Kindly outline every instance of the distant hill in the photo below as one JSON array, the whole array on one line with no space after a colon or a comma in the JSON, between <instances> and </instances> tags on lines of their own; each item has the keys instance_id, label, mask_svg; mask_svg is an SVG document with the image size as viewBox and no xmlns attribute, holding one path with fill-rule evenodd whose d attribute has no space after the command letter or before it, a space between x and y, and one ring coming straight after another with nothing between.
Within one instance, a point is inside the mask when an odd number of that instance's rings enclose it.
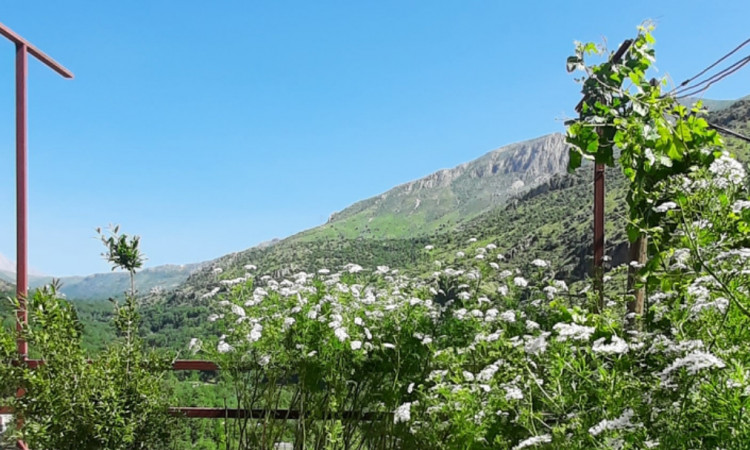
<instances>
[{"instance_id":1,"label":"distant hill","mask_svg":"<svg viewBox=\"0 0 750 450\"><path fill-rule=\"evenodd\" d=\"M434 236L455 230L458 225L504 205L512 198L522 196L565 172L567 167L568 149L563 134L552 134L498 148L474 160L451 169L444 169L422 178L396 187L382 194L356 203L338 213L334 213L326 224L276 242L271 246L260 246L221 257L192 275L173 297L193 297L206 291L208 285L218 279L211 269L218 266L224 271L222 277L242 276L246 264L258 265L262 270L278 275L291 271L337 266L352 262L373 265L383 264L399 267L413 267L427 261L427 255L421 250Z\"/></svg>"},{"instance_id":2,"label":"distant hill","mask_svg":"<svg viewBox=\"0 0 750 450\"><path fill-rule=\"evenodd\" d=\"M0 254L0 272L9 272L14 273L16 269L16 267L15 263L10 260L4 256L5 255Z\"/></svg>"},{"instance_id":3,"label":"distant hill","mask_svg":"<svg viewBox=\"0 0 750 450\"><path fill-rule=\"evenodd\" d=\"M67 298L79 300L105 300L110 297L118 298L123 296L130 286L129 274L122 272L111 272L83 276L61 277L62 286L60 290ZM159 294L174 289L186 280L190 274L202 267L204 262L184 265L164 265L139 271L136 277L136 288L140 294ZM31 288L36 288L50 283L54 277L48 276L31 276L28 281ZM15 266L12 271L0 271L0 281L11 286L15 281Z\"/></svg>"},{"instance_id":4,"label":"distant hill","mask_svg":"<svg viewBox=\"0 0 750 450\"><path fill-rule=\"evenodd\" d=\"M698 97L689 97L679 100L680 103L686 106L691 106L699 100L702 100L703 106L711 112L717 112L725 110L740 101L750 99L750 95L739 99L729 100L702 99Z\"/></svg>"}]
</instances>

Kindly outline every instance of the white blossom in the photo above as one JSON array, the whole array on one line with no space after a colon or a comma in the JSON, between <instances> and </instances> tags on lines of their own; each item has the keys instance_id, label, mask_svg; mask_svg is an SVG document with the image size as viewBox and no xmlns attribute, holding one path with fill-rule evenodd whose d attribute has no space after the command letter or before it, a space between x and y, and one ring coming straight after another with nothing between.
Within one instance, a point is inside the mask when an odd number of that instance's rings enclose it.
<instances>
[{"instance_id":1,"label":"white blossom","mask_svg":"<svg viewBox=\"0 0 750 450\"><path fill-rule=\"evenodd\" d=\"M190 351L194 354L200 351L202 343L200 339L196 338L192 338L189 343L188 348L189 352Z\"/></svg>"},{"instance_id":2,"label":"white blossom","mask_svg":"<svg viewBox=\"0 0 750 450\"><path fill-rule=\"evenodd\" d=\"M737 214L746 209L750 208L750 201L744 200L738 200L733 203L732 207L732 211Z\"/></svg>"},{"instance_id":3,"label":"white blossom","mask_svg":"<svg viewBox=\"0 0 750 450\"><path fill-rule=\"evenodd\" d=\"M558 334L557 341L562 342L566 341L569 339L579 341L588 341L591 336L595 331L595 328L586 326L579 325L575 323L570 324L558 323L553 326L553 328Z\"/></svg>"},{"instance_id":4,"label":"white blossom","mask_svg":"<svg viewBox=\"0 0 750 450\"><path fill-rule=\"evenodd\" d=\"M662 386L667 386L671 378L671 374L679 369L684 368L691 376L700 371L705 369L716 368L720 369L726 366L724 362L719 358L710 353L699 350L695 350L684 357L676 359L673 363L663 370L659 375L662 381Z\"/></svg>"},{"instance_id":5,"label":"white blossom","mask_svg":"<svg viewBox=\"0 0 750 450\"><path fill-rule=\"evenodd\" d=\"M600 353L609 355L614 354L622 354L627 353L629 348L627 343L616 335L613 335L610 344L604 344L605 338L599 338L594 342L592 347L592 351L596 353Z\"/></svg>"},{"instance_id":6,"label":"white blossom","mask_svg":"<svg viewBox=\"0 0 750 450\"><path fill-rule=\"evenodd\" d=\"M514 323L516 320L516 315L514 311L512 310L508 310L500 314L500 319L506 322L510 323Z\"/></svg>"},{"instance_id":7,"label":"white blossom","mask_svg":"<svg viewBox=\"0 0 750 450\"><path fill-rule=\"evenodd\" d=\"M411 419L411 408L412 402L407 402L396 408L394 412L394 425L402 422L409 422Z\"/></svg>"},{"instance_id":8,"label":"white blossom","mask_svg":"<svg viewBox=\"0 0 750 450\"><path fill-rule=\"evenodd\" d=\"M654 212L659 213L664 213L670 210L676 209L677 208L677 204L676 203L671 201L667 201L657 206L652 208Z\"/></svg>"},{"instance_id":9,"label":"white blossom","mask_svg":"<svg viewBox=\"0 0 750 450\"><path fill-rule=\"evenodd\" d=\"M620 417L611 420L605 419L601 421L596 425L590 428L589 427L589 432L592 436L596 436L608 430L630 430L638 427L642 427L643 425L639 423L634 423L630 420L634 417L634 411L629 408L624 411Z\"/></svg>"},{"instance_id":10,"label":"white blossom","mask_svg":"<svg viewBox=\"0 0 750 450\"><path fill-rule=\"evenodd\" d=\"M532 355L539 355L545 352L548 345L546 339L550 334L549 332L545 332L540 335L536 337L530 339L525 342L524 348L525 352Z\"/></svg>"},{"instance_id":11,"label":"white blossom","mask_svg":"<svg viewBox=\"0 0 750 450\"><path fill-rule=\"evenodd\" d=\"M713 161L709 167L709 171L717 177L713 181L716 186L720 188L725 188L730 185L740 185L745 177L745 170L741 163L725 153L720 157Z\"/></svg>"},{"instance_id":12,"label":"white blossom","mask_svg":"<svg viewBox=\"0 0 750 450\"><path fill-rule=\"evenodd\" d=\"M537 446L539 444L544 444L549 443L553 440L550 434L545 434L543 435L535 436L524 440L520 442L515 446L514 446L512 450L520 450L525 448Z\"/></svg>"},{"instance_id":13,"label":"white blossom","mask_svg":"<svg viewBox=\"0 0 750 450\"><path fill-rule=\"evenodd\" d=\"M231 307L231 311L236 315L242 318L246 317L246 313L244 309L238 305L232 303Z\"/></svg>"},{"instance_id":14,"label":"white blossom","mask_svg":"<svg viewBox=\"0 0 750 450\"><path fill-rule=\"evenodd\" d=\"M345 328L341 327L335 329L334 333L337 339L342 342L349 338L349 334L347 332Z\"/></svg>"},{"instance_id":15,"label":"white blossom","mask_svg":"<svg viewBox=\"0 0 750 450\"><path fill-rule=\"evenodd\" d=\"M484 382L488 382L492 379L499 368L496 364L491 364L478 373L476 377L478 381Z\"/></svg>"},{"instance_id":16,"label":"white blossom","mask_svg":"<svg viewBox=\"0 0 750 450\"><path fill-rule=\"evenodd\" d=\"M516 385L510 385L503 388L506 390L505 400L520 400L524 398L523 392Z\"/></svg>"},{"instance_id":17,"label":"white blossom","mask_svg":"<svg viewBox=\"0 0 750 450\"><path fill-rule=\"evenodd\" d=\"M217 346L217 351L220 353L227 353L233 351L234 349L233 347L224 341L220 341Z\"/></svg>"}]
</instances>

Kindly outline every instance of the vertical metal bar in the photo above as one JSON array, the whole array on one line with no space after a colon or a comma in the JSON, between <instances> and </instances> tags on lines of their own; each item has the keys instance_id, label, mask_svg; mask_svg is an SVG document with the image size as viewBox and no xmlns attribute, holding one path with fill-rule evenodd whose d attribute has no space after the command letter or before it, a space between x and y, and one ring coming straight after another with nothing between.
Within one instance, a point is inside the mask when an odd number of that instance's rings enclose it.
<instances>
[{"instance_id":1,"label":"vertical metal bar","mask_svg":"<svg viewBox=\"0 0 750 450\"><path fill-rule=\"evenodd\" d=\"M594 249L594 279L595 287L598 292L598 307L599 311L603 311L604 303L603 276L603 261L605 241L604 240L604 226L605 182L605 165L596 163L595 165L594 182L594 241L593 245Z\"/></svg>"},{"instance_id":2,"label":"vertical metal bar","mask_svg":"<svg viewBox=\"0 0 750 450\"><path fill-rule=\"evenodd\" d=\"M17 246L16 252L17 262L16 278L17 296L20 305L17 315L18 322L17 326L20 331L23 324L27 323L28 318L26 304L26 299L28 291L27 226L27 135L27 49L25 44L16 44L16 170ZM19 337L17 344L20 359L24 361L28 358L28 351L27 342Z\"/></svg>"},{"instance_id":3,"label":"vertical metal bar","mask_svg":"<svg viewBox=\"0 0 750 450\"><path fill-rule=\"evenodd\" d=\"M27 140L27 75L28 59L27 46L22 43L16 43L16 165L17 241L17 250L16 291L19 307L17 314L17 329L19 333L17 344L20 362L24 365L28 358L28 342L21 336L20 332L28 320L27 305L28 284L27 237ZM28 448L24 442L19 440L16 445L19 450L27 450ZM16 424L19 429L23 426L23 419L19 417ZM19 386L18 395L23 395L23 389Z\"/></svg>"}]
</instances>

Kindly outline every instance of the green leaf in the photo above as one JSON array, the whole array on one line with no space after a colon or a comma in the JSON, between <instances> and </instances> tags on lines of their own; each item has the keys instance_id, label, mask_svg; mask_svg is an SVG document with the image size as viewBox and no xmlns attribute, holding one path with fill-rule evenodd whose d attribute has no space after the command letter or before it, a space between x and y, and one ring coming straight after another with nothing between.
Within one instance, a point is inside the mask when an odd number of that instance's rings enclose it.
<instances>
[{"instance_id":1,"label":"green leaf","mask_svg":"<svg viewBox=\"0 0 750 450\"><path fill-rule=\"evenodd\" d=\"M569 155L568 172L574 172L577 168L581 166L582 160L582 156L580 150L572 148L569 151Z\"/></svg>"},{"instance_id":2,"label":"green leaf","mask_svg":"<svg viewBox=\"0 0 750 450\"><path fill-rule=\"evenodd\" d=\"M632 224L628 224L627 229L627 234L629 242L634 242L637 240L640 235L640 230Z\"/></svg>"}]
</instances>

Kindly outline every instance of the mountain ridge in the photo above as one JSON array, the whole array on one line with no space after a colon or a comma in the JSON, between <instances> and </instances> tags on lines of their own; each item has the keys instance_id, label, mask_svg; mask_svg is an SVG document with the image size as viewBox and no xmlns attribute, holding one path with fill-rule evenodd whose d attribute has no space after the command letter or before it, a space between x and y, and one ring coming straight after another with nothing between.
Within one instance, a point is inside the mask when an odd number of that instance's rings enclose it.
<instances>
[{"instance_id":1,"label":"mountain ridge","mask_svg":"<svg viewBox=\"0 0 750 450\"><path fill-rule=\"evenodd\" d=\"M448 169L441 169L421 178L400 184L378 195L359 201L340 211L333 213L325 224L296 234L300 239L314 239L327 236L382 238L393 238L425 234L477 215L515 195L520 194L542 183L555 174L565 171L567 163L567 145L563 134L555 133L506 145L491 151L473 160Z\"/></svg>"}]
</instances>

